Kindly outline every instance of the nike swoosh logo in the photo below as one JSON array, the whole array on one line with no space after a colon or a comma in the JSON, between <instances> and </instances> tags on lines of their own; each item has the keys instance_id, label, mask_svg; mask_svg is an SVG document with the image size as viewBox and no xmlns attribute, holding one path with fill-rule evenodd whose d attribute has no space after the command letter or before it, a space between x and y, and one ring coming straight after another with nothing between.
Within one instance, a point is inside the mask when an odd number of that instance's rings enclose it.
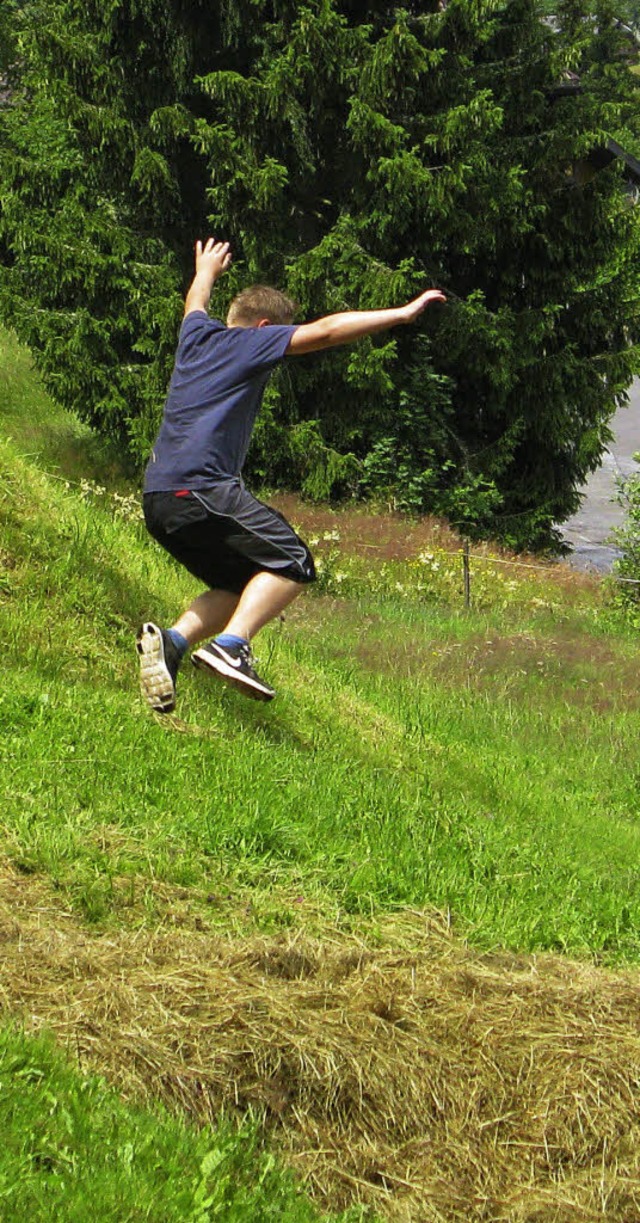
<instances>
[{"instance_id":1,"label":"nike swoosh logo","mask_svg":"<svg viewBox=\"0 0 640 1223\"><path fill-rule=\"evenodd\" d=\"M240 668L242 665L242 659L235 659L225 654L223 655L224 661L235 668Z\"/></svg>"}]
</instances>

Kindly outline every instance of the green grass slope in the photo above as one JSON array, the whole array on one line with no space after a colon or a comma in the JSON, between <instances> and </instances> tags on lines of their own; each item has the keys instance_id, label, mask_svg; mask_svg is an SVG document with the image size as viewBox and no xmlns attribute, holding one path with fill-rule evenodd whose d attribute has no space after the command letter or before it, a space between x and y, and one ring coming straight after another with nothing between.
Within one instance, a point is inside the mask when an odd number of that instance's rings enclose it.
<instances>
[{"instance_id":1,"label":"green grass slope","mask_svg":"<svg viewBox=\"0 0 640 1223\"><path fill-rule=\"evenodd\" d=\"M3 839L10 855L27 869L49 872L90 918L125 912L128 896L156 880L192 887L196 901L229 888L250 887L255 920L268 925L296 922L296 898L312 896L341 915L407 905L447 910L474 943L523 949L554 948L635 959L640 948L638 700L633 679L639 653L634 638L610 626L593 595L575 607L575 592L505 603L467 614L417 597L372 590L365 577L348 599L312 594L298 602L284 627L269 628L257 642L261 664L281 694L271 706L256 706L186 667L180 683L179 718L159 723L140 702L133 634L143 617L169 622L194 593L193 583L145 537L141 525L118 518L120 502L64 480L64 456L83 442L21 367L1 397L7 436L0 443L0 628L5 680L0 698ZM16 414L17 388L38 400L39 407ZM46 451L48 430L57 440L58 458ZM26 413L32 437L19 435Z\"/></svg>"}]
</instances>

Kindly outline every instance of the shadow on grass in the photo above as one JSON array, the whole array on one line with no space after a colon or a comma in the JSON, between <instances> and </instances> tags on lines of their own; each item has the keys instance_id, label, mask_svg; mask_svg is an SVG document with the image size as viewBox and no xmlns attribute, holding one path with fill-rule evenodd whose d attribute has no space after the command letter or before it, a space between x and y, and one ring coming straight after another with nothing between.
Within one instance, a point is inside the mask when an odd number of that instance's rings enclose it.
<instances>
[{"instance_id":1,"label":"shadow on grass","mask_svg":"<svg viewBox=\"0 0 640 1223\"><path fill-rule=\"evenodd\" d=\"M238 728L244 733L250 732L257 738L261 738L276 746L289 745L306 752L314 751L314 745L311 739L288 721L287 714L282 706L282 698L276 697L274 703L263 703L248 698L233 688L194 670L199 690L203 696L209 690L226 714L237 721Z\"/></svg>"}]
</instances>

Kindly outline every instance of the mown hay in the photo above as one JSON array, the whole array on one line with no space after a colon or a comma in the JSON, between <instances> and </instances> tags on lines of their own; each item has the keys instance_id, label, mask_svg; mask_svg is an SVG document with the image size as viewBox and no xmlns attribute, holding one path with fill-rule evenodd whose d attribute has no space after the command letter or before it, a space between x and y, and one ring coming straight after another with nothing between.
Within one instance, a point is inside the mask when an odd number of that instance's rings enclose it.
<instances>
[{"instance_id":1,"label":"mown hay","mask_svg":"<svg viewBox=\"0 0 640 1223\"><path fill-rule=\"evenodd\" d=\"M640 1022L637 973L607 971L555 957L484 956L470 951L437 919L414 913L379 924L375 940L327 930L327 937L245 938L241 942L186 930L90 935L57 907L45 885L7 873L0 880L0 1006L34 1029L51 1028L88 1069L101 1071L128 1096L157 1098L199 1120L216 1120L220 1110L262 1109L273 1139L323 1207L341 1207L355 1200L370 1203L387 1219L436 1223L487 1220L533 1223L640 1220Z\"/></svg>"}]
</instances>

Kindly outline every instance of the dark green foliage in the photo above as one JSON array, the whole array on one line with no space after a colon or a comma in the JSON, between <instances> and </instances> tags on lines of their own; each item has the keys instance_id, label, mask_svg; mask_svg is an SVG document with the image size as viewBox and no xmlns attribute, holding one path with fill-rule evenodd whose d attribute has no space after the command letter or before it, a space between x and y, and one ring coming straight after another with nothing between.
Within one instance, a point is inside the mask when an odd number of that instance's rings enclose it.
<instances>
[{"instance_id":1,"label":"dark green foliage","mask_svg":"<svg viewBox=\"0 0 640 1223\"><path fill-rule=\"evenodd\" d=\"M214 309L221 314L237 288L256 279L281 284L299 300L302 315L399 304L431 283L445 288L450 304L430 309L420 324L340 351L287 363L271 392L251 455L252 472L270 483L293 484L315 497L370 491L404 508L445 513L471 533L494 533L516 546L548 546L554 524L577 507L576 487L599 462L611 414L622 399L636 365L638 222L616 160L598 172L586 160L611 137L636 154L634 57L609 5L561 0L550 23L533 0L367 5L366 14L349 0L210 0L27 0L19 33L21 89L0 118L2 276L0 310L36 352L53 393L102 429L126 439L141 462L159 419L195 237L212 232L233 242L234 270L217 288Z\"/></svg>"},{"instance_id":2,"label":"dark green foliage","mask_svg":"<svg viewBox=\"0 0 640 1223\"><path fill-rule=\"evenodd\" d=\"M4 77L11 71L14 61L16 52L15 37L15 26L18 9L18 0L4 0L0 10L0 74Z\"/></svg>"}]
</instances>

